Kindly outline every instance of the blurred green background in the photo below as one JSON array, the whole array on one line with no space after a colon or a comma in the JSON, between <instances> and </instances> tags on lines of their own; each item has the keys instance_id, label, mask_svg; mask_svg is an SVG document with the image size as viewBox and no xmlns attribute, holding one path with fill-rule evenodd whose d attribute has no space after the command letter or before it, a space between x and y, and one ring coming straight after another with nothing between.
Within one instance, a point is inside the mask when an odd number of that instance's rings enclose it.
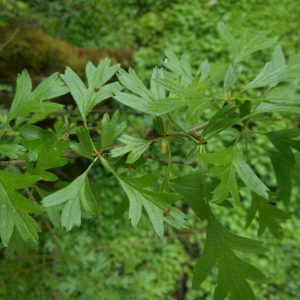
<instances>
[{"instance_id":1,"label":"blurred green background","mask_svg":"<svg viewBox=\"0 0 300 300\"><path fill-rule=\"evenodd\" d=\"M88 60L96 62L103 57L110 57L113 61L122 63L124 68L134 67L142 78L147 78L153 66L160 63L164 57L164 51L170 48L178 54L188 52L195 66L203 59L222 62L227 59L226 44L218 37L217 24L222 19L237 37L246 30L254 32L262 30L273 36L278 36L287 57L300 53L300 1L296 0L183 0L29 0L25 1L1 0L0 8L0 104L3 109L8 106L12 98L16 75L24 68L28 69L35 83L54 71L63 71L68 64L81 75ZM124 197L112 179L105 182L96 179L93 183L95 195L100 199L100 214L97 220L87 220L82 227L67 234L51 227L48 221L44 220L47 231L41 235L40 247L36 249L25 247L21 253L0 249L0 299L42 299L158 300L179 299L193 300L200 299L212 299L214 275L197 290L190 289L193 267L202 247L204 236L203 224L196 221L192 213L188 212L190 229L182 232L169 229L165 239L158 238L145 219L137 230L132 229L126 215L118 215L117 206ZM266 255L251 258L252 262L266 272L270 281L254 287L258 299L290 300L299 299L300 279L300 225L299 214L295 213L284 224L284 238L277 242L268 232L261 237L269 249ZM243 212L221 212L228 225L239 234L255 237L257 228L253 227L245 229ZM256 55L246 63L256 73L270 56L268 51ZM125 118L133 129L141 126L142 121L147 128L147 119L141 120L140 116L132 115ZM267 173L263 156L258 160L260 172ZM76 163L68 172L78 174L82 165ZM299 211L299 205L295 200L292 204L294 211ZM152 171L158 169L154 163ZM114 108L109 105L106 110Z\"/></svg>"}]
</instances>

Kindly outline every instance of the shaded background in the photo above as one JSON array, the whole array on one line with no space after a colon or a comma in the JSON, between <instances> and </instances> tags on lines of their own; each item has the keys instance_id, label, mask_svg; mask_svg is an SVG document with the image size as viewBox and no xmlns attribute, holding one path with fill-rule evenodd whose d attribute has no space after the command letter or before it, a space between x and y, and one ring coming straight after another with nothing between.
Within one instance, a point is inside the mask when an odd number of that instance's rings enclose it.
<instances>
[{"instance_id":1,"label":"shaded background","mask_svg":"<svg viewBox=\"0 0 300 300\"><path fill-rule=\"evenodd\" d=\"M300 0L250 0L246 1L190 0L181 1L177 0L62 0L31 0L25 1L1 0L0 6L0 105L7 107L12 98L16 76L23 68L27 68L35 83L55 71L63 71L67 64L83 76L85 64L90 60L96 63L102 58L109 57L115 62L120 62L124 68L134 67L142 78L147 78L153 66L163 59L165 50L171 48L178 54L188 52L195 66L204 58L221 62L227 59L226 44L217 36L217 22L224 20L237 37L246 30L253 32L264 29L269 35L278 36L287 56L291 57L300 52ZM1 252L0 279L0 299L81 299L126 300L211 299L214 276L205 281L198 290L191 290L191 277L195 260L199 255L203 238L203 228L187 210L191 230L178 232L169 228L166 238L162 240L157 237L145 219L137 230L131 229L126 215L118 215L117 205L123 197L114 181L100 182L95 174L93 184L94 193L101 199L99 219L85 221L82 227L67 234L56 229L46 220L40 220L48 230L42 234L39 250L24 246L23 252L17 253L12 249L10 253ZM284 225L285 236L282 241L277 241L266 232L262 238L270 250L266 255L251 258L253 263L266 271L271 281L254 287L258 298L281 300L299 299L300 277L300 223L298 214L294 214ZM230 227L240 234L255 237L257 228L244 228L243 212L237 212L234 216L224 210L224 217ZM256 73L270 56L270 51L254 55L247 63L248 67ZM81 172L83 162L79 161L61 175L66 181ZM263 155L258 162L258 169L263 175L268 172ZM126 118L135 127L141 126L137 115L131 115ZM107 104L103 111L114 110L113 104ZM296 212L299 207L295 201L292 206Z\"/></svg>"}]
</instances>

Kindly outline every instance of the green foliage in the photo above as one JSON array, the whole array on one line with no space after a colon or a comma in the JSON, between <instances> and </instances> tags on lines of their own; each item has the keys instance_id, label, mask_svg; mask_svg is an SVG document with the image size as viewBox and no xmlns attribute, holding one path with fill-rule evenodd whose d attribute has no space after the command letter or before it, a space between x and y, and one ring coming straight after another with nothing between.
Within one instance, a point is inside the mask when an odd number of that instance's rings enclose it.
<instances>
[{"instance_id":1,"label":"green foliage","mask_svg":"<svg viewBox=\"0 0 300 300\"><path fill-rule=\"evenodd\" d=\"M17 86L16 93L11 106L8 118L9 122L17 117L23 117L23 116L33 112L40 115L48 114L54 111L58 111L61 106L58 104L46 102L44 101L51 99L56 98L67 93L68 90L60 78L58 73L53 74L46 80L44 80L32 93L32 84L28 73L25 69L17 78Z\"/></svg>"},{"instance_id":2,"label":"green foliage","mask_svg":"<svg viewBox=\"0 0 300 300\"><path fill-rule=\"evenodd\" d=\"M66 69L65 74L61 76L61 77L70 90L70 92L75 101L77 105L81 115L84 120L88 114L95 106L113 95L113 93L121 88L117 82L113 83L105 84L116 72L119 68L119 65L110 66L110 59L103 59L96 68L91 62L87 64L86 69L86 74L88 85L88 89L85 85L74 71L69 68Z\"/></svg>"},{"instance_id":3,"label":"green foliage","mask_svg":"<svg viewBox=\"0 0 300 300\"><path fill-rule=\"evenodd\" d=\"M0 172L0 233L2 244L10 251L18 250L18 243L38 243L38 223L44 224L44 210L55 227L70 230L84 223L82 219L97 219L101 204L98 196L99 190L108 188L107 181L114 180L121 186L115 193L125 195L129 202L120 201L119 214L128 209L128 217L134 229L141 224L144 210L158 237L162 239L172 231L172 226L178 230L189 230L189 215L183 212L182 201L186 203L199 219L206 224L206 236L204 248L196 265L193 285L196 289L215 267L218 271L213 299L256 299L249 281L264 282L266 277L257 268L247 262L247 255L266 251L259 241L242 237L230 231L218 215L221 208L235 214L240 210L248 212L247 225L259 214L259 235L267 228L277 237L281 236L280 221L286 219L286 212L272 205L287 206L299 179L299 133L294 123L289 128L282 130L280 122L275 120L276 129L266 127L264 134L255 130L265 118L274 118L273 112L288 111L298 114L299 110L290 108L300 106L296 91L293 99L279 98L272 91L294 84L297 78L297 62L287 63L280 46L275 47L271 60L251 83L240 81L245 58L274 44L276 39L267 38L262 33L252 37L246 35L237 40L222 22L219 27L222 35L230 44L231 60L222 71L207 60L202 61L198 68L194 68L188 56L183 54L179 59L171 50L166 52L167 58L161 67L155 67L148 86L144 84L135 71L131 69L127 72L118 65L111 66L108 59L101 61L98 66L88 63L86 69L87 86L69 66L63 75L56 73L43 81L33 91L29 74L25 71L18 77L15 96L9 111L1 119L1 125L4 149L1 153L9 158L2 164L6 170ZM127 128L117 113L110 117L106 113L101 119L92 113L94 108L108 98L113 98L130 109L145 114L147 127L134 130ZM39 121L47 119L54 113L60 112L64 107L48 101L68 93L72 96L78 110L74 115L67 115L51 128L40 128ZM260 136L271 142L263 149L274 169L269 175L275 184L270 186L270 178L259 172L259 168L252 163L251 150ZM86 170L66 185L59 180L60 174L58 170L71 167L75 158L83 160ZM18 145L18 150L7 155L7 145ZM267 97L251 93L256 88L263 88ZM288 179L287 188L280 173L281 164ZM153 171L153 161L160 163L159 174ZM119 81L109 82L116 73ZM72 290L72 285L67 283L64 290ZM95 176L95 188L90 188ZM196 172L191 172L189 167L197 168Z\"/></svg>"},{"instance_id":4,"label":"green foliage","mask_svg":"<svg viewBox=\"0 0 300 300\"><path fill-rule=\"evenodd\" d=\"M65 228L68 232L75 226L80 226L81 222L82 208L90 215L94 215L95 213L96 201L91 191L88 180L87 176L91 165L82 175L78 177L71 183L66 187L48 196L43 199L43 206L47 208L48 207L59 207L62 209L61 216L61 226Z\"/></svg>"},{"instance_id":5,"label":"green foliage","mask_svg":"<svg viewBox=\"0 0 300 300\"><path fill-rule=\"evenodd\" d=\"M15 174L3 171L0 172L0 193L1 209L0 213L1 217L0 234L2 242L5 246L9 245L14 228L17 228L19 234L23 240L28 241L38 242L38 235L39 227L32 217L31 218L30 213L40 213L40 207L36 204L27 199L17 191L32 185L41 179L40 176L24 174Z\"/></svg>"}]
</instances>

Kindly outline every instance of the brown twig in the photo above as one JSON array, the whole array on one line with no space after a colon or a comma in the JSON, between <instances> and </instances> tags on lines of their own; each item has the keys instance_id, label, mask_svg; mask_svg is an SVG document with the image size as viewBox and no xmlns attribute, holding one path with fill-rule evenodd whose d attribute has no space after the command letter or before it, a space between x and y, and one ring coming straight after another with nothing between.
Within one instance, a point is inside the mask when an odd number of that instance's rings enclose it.
<instances>
[{"instance_id":1,"label":"brown twig","mask_svg":"<svg viewBox=\"0 0 300 300\"><path fill-rule=\"evenodd\" d=\"M188 138L190 134L191 135L195 136L196 133L206 128L207 124L208 123L203 123L205 124L200 124L190 129L185 132L172 132L168 133L165 135L166 137L171 136L179 136ZM26 165L26 161L24 160L9 160L5 161L0 161L0 168L4 168L8 166L10 164L12 164L18 167L22 167ZM123 144L117 144L110 147L105 148L100 151L99 154L108 153L113 149L119 147L123 146ZM75 152L71 151L67 151L64 156L68 158L74 158L81 157L80 155ZM146 155L145 153L144 157L150 159L162 162L164 164L168 164L168 162L162 159L153 157L150 155ZM186 164L184 161L180 160L176 160L171 162L173 162L173 163L189 165L194 168L197 166L193 163L191 164Z\"/></svg>"},{"instance_id":2,"label":"brown twig","mask_svg":"<svg viewBox=\"0 0 300 300\"><path fill-rule=\"evenodd\" d=\"M208 123L203 123L205 124L200 124L190 129L185 132L179 132L181 131L176 132L172 132L167 134L167 136L180 136L187 137L185 136L190 135L195 136L196 133L206 128Z\"/></svg>"}]
</instances>

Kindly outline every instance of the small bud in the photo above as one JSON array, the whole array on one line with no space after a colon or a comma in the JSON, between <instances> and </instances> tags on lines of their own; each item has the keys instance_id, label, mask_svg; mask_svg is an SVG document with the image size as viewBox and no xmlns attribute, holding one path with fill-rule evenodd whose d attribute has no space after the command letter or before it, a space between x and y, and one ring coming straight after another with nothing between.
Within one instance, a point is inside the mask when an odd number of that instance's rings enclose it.
<instances>
[{"instance_id":1,"label":"small bud","mask_svg":"<svg viewBox=\"0 0 300 300\"><path fill-rule=\"evenodd\" d=\"M172 208L170 208L166 209L163 213L163 217L164 216L166 217L170 215L171 209Z\"/></svg>"},{"instance_id":2,"label":"small bud","mask_svg":"<svg viewBox=\"0 0 300 300\"><path fill-rule=\"evenodd\" d=\"M164 138L162 141L162 145L161 148L162 154L165 154L167 149L167 142Z\"/></svg>"}]
</instances>

